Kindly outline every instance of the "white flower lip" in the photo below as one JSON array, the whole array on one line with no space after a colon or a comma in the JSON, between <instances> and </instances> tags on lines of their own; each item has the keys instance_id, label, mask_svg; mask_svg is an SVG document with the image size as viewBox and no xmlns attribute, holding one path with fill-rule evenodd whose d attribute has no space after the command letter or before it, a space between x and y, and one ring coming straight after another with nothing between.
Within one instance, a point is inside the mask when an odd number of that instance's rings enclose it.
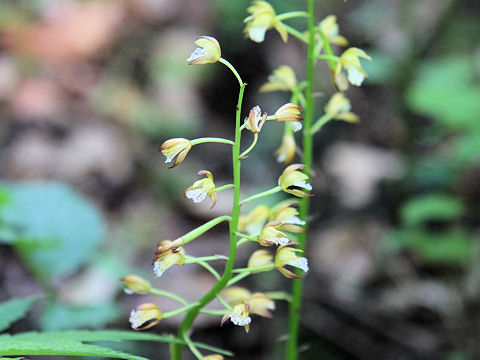
<instances>
[{"instance_id":1,"label":"white flower lip","mask_svg":"<svg viewBox=\"0 0 480 360\"><path fill-rule=\"evenodd\" d=\"M287 224L304 225L307 223L299 218L300 217L295 216L291 216L291 217L285 220L284 223Z\"/></svg>"},{"instance_id":2,"label":"white flower lip","mask_svg":"<svg viewBox=\"0 0 480 360\"><path fill-rule=\"evenodd\" d=\"M303 180L301 180L296 182L292 185L295 186L307 189L308 190L312 190L312 186L309 184L305 182L307 181Z\"/></svg>"},{"instance_id":3,"label":"white flower lip","mask_svg":"<svg viewBox=\"0 0 480 360\"><path fill-rule=\"evenodd\" d=\"M285 245L289 243L290 241L289 239L285 237L280 237L282 238L275 238L269 241L277 245Z\"/></svg>"},{"instance_id":4,"label":"white flower lip","mask_svg":"<svg viewBox=\"0 0 480 360\"><path fill-rule=\"evenodd\" d=\"M207 193L203 191L200 189L194 189L187 191L186 194L185 194L187 198L192 199L195 203L199 203L203 201L206 197Z\"/></svg>"},{"instance_id":5,"label":"white flower lip","mask_svg":"<svg viewBox=\"0 0 480 360\"><path fill-rule=\"evenodd\" d=\"M203 48L199 47L197 47L186 60L187 61L192 61L197 59L203 56L207 55L207 51Z\"/></svg>"},{"instance_id":6,"label":"white flower lip","mask_svg":"<svg viewBox=\"0 0 480 360\"><path fill-rule=\"evenodd\" d=\"M357 86L361 86L362 83L365 77L364 76L356 67L352 66L347 69L348 73L348 79L351 84Z\"/></svg>"},{"instance_id":7,"label":"white flower lip","mask_svg":"<svg viewBox=\"0 0 480 360\"><path fill-rule=\"evenodd\" d=\"M292 261L291 261L287 264L298 268L299 268L305 272L308 272L309 268L308 264L308 260L304 257L301 257L296 260Z\"/></svg>"},{"instance_id":8,"label":"white flower lip","mask_svg":"<svg viewBox=\"0 0 480 360\"><path fill-rule=\"evenodd\" d=\"M288 124L292 129L295 132L297 132L302 129L302 123L298 121L289 121Z\"/></svg>"},{"instance_id":9,"label":"white flower lip","mask_svg":"<svg viewBox=\"0 0 480 360\"><path fill-rule=\"evenodd\" d=\"M156 261L154 264L153 270L156 277L161 277L161 276L164 272L167 269L162 269L162 267L163 261Z\"/></svg>"},{"instance_id":10,"label":"white flower lip","mask_svg":"<svg viewBox=\"0 0 480 360\"><path fill-rule=\"evenodd\" d=\"M245 317L238 316L237 314L233 313L232 314L230 318L233 324L240 326L244 326L249 324L251 323L251 319L249 316Z\"/></svg>"},{"instance_id":11,"label":"white flower lip","mask_svg":"<svg viewBox=\"0 0 480 360\"><path fill-rule=\"evenodd\" d=\"M249 29L249 35L250 39L258 43L259 43L263 42L265 38L265 34L267 29L265 26L254 26Z\"/></svg>"},{"instance_id":12,"label":"white flower lip","mask_svg":"<svg viewBox=\"0 0 480 360\"><path fill-rule=\"evenodd\" d=\"M175 155L167 156L166 157L165 163L170 163L177 154L173 154Z\"/></svg>"},{"instance_id":13,"label":"white flower lip","mask_svg":"<svg viewBox=\"0 0 480 360\"><path fill-rule=\"evenodd\" d=\"M140 323L140 318L138 313L134 310L132 310L130 314L129 321L131 325L132 329L136 329L142 325L141 321Z\"/></svg>"}]
</instances>

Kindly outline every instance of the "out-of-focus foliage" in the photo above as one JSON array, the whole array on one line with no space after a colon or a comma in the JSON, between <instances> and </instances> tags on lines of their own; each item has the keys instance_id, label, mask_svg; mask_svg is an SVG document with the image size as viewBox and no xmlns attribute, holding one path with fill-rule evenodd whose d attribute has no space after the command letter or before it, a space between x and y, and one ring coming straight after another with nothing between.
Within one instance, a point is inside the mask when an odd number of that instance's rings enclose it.
<instances>
[{"instance_id":1,"label":"out-of-focus foliage","mask_svg":"<svg viewBox=\"0 0 480 360\"><path fill-rule=\"evenodd\" d=\"M20 299L13 299L6 302L0 303L0 332L1 332L9 328L10 324L18 320L24 316L34 302L40 298L37 296L33 296Z\"/></svg>"},{"instance_id":2,"label":"out-of-focus foliage","mask_svg":"<svg viewBox=\"0 0 480 360\"><path fill-rule=\"evenodd\" d=\"M47 241L48 246L32 248L25 245L17 245L18 249L32 271L41 278L52 278L60 275L67 276L94 257L104 233L105 225L98 210L69 187L58 183L26 183L8 186L10 202L1 209L1 216L4 221L19 229L23 236Z\"/></svg>"}]
</instances>

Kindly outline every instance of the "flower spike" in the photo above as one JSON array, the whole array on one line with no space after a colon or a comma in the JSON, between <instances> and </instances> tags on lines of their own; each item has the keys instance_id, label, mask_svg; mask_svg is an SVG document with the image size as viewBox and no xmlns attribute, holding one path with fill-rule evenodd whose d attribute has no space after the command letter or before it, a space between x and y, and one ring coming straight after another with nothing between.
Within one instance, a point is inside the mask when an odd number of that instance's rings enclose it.
<instances>
[{"instance_id":1,"label":"flower spike","mask_svg":"<svg viewBox=\"0 0 480 360\"><path fill-rule=\"evenodd\" d=\"M200 36L194 43L198 46L186 60L189 61L189 65L200 65L213 63L218 62L221 56L221 51L220 46L218 42L215 38L208 36Z\"/></svg>"},{"instance_id":2,"label":"flower spike","mask_svg":"<svg viewBox=\"0 0 480 360\"><path fill-rule=\"evenodd\" d=\"M271 318L273 316L269 310L275 310L275 304L273 300L264 293L257 292L252 294L249 290L241 287L231 287L223 291L222 295L227 302L230 306L235 306L244 303L248 304L250 306L249 313L258 315L264 317Z\"/></svg>"},{"instance_id":3,"label":"flower spike","mask_svg":"<svg viewBox=\"0 0 480 360\"><path fill-rule=\"evenodd\" d=\"M267 206L263 205L259 205L252 210L248 215L240 216L239 221L239 231L243 231L250 235L258 234L262 230L264 225L267 221L271 214L270 210Z\"/></svg>"},{"instance_id":4,"label":"flower spike","mask_svg":"<svg viewBox=\"0 0 480 360\"><path fill-rule=\"evenodd\" d=\"M265 38L265 34L268 29L275 28L281 36L283 41L286 42L288 38L288 34L286 29L282 22L276 18L276 13L273 7L267 1L253 1L252 5L247 8L247 12L252 14L243 20L247 24L244 31L250 39L258 43L263 42Z\"/></svg>"},{"instance_id":5,"label":"flower spike","mask_svg":"<svg viewBox=\"0 0 480 360\"><path fill-rule=\"evenodd\" d=\"M302 250L294 248L288 247L287 245L278 247L275 259L275 266L282 274L288 278L301 278L291 271L284 268L285 265L288 265L296 267L306 272L309 270L308 264L308 260L304 257L300 257L295 254L297 252L302 252Z\"/></svg>"},{"instance_id":6,"label":"flower spike","mask_svg":"<svg viewBox=\"0 0 480 360\"><path fill-rule=\"evenodd\" d=\"M168 240L163 240L158 244L154 259L153 260L153 270L156 276L156 277L160 277L168 268L174 265L184 265L185 261L184 257L185 253L183 247L179 246L175 246L175 242Z\"/></svg>"},{"instance_id":7,"label":"flower spike","mask_svg":"<svg viewBox=\"0 0 480 360\"><path fill-rule=\"evenodd\" d=\"M308 180L308 176L298 170L303 168L306 166L302 164L294 164L287 167L279 178L278 180L278 184L281 188L284 191L298 197L308 197L313 195L307 193L297 188L303 188L307 190L312 190L312 186L305 181Z\"/></svg>"},{"instance_id":8,"label":"flower spike","mask_svg":"<svg viewBox=\"0 0 480 360\"><path fill-rule=\"evenodd\" d=\"M270 220L280 222L280 224L277 228L280 230L285 231L296 233L306 232L306 230L299 225L306 225L306 222L302 220L298 217L299 213L297 209L293 208L292 205L296 205L298 202L290 202L280 206L275 212Z\"/></svg>"},{"instance_id":9,"label":"flower spike","mask_svg":"<svg viewBox=\"0 0 480 360\"><path fill-rule=\"evenodd\" d=\"M250 268L256 268L264 266L273 264L273 257L268 250L257 250L250 256L247 267ZM255 273L263 271L270 271L268 270L260 270L258 271L254 271L251 273Z\"/></svg>"},{"instance_id":10,"label":"flower spike","mask_svg":"<svg viewBox=\"0 0 480 360\"><path fill-rule=\"evenodd\" d=\"M238 326L244 326L246 332L248 333L251 321L250 315L250 304L244 302L233 307L233 311L224 315L222 319L221 324L222 326L229 318L233 323Z\"/></svg>"},{"instance_id":11,"label":"flower spike","mask_svg":"<svg viewBox=\"0 0 480 360\"><path fill-rule=\"evenodd\" d=\"M120 279L124 284L125 288L124 289L125 293L129 294L145 294L149 292L151 287L150 283L142 278L138 276L134 275L128 275Z\"/></svg>"},{"instance_id":12,"label":"flower spike","mask_svg":"<svg viewBox=\"0 0 480 360\"><path fill-rule=\"evenodd\" d=\"M191 199L196 203L202 202L206 197L208 195L212 201L211 210L215 206L217 199L217 193L215 190L215 184L213 180L213 176L210 171L202 170L197 173L198 176L205 175L207 176L205 178L197 181L191 186L186 189L184 193L184 197Z\"/></svg>"},{"instance_id":13,"label":"flower spike","mask_svg":"<svg viewBox=\"0 0 480 360\"><path fill-rule=\"evenodd\" d=\"M341 46L348 46L348 40L344 37L339 34L339 28L337 22L337 17L334 15L330 15L321 21L319 25L320 29L324 34L327 38L330 43L335 44Z\"/></svg>"},{"instance_id":14,"label":"flower spike","mask_svg":"<svg viewBox=\"0 0 480 360\"><path fill-rule=\"evenodd\" d=\"M363 58L371 61L371 57L367 55L364 51L358 48L352 47L342 53L336 66L334 74L334 81L337 87L340 91L344 91L348 89L348 83L357 86L361 86L362 82L367 76L366 72L361 66L359 58ZM346 69L348 76L348 82L347 82L345 81L345 77L342 73L342 69Z\"/></svg>"},{"instance_id":15,"label":"flower spike","mask_svg":"<svg viewBox=\"0 0 480 360\"><path fill-rule=\"evenodd\" d=\"M281 146L276 150L274 154L277 158L276 159L279 163L283 162L288 165L293 159L295 155L296 151L296 144L295 139L292 133L289 131L284 133Z\"/></svg>"},{"instance_id":16,"label":"flower spike","mask_svg":"<svg viewBox=\"0 0 480 360\"><path fill-rule=\"evenodd\" d=\"M189 140L182 138L174 138L166 141L160 146L159 151L161 151L166 158L165 163L170 163L176 156L176 159L173 164L170 168L175 167L183 161L190 150L192 146L191 142Z\"/></svg>"},{"instance_id":17,"label":"flower spike","mask_svg":"<svg viewBox=\"0 0 480 360\"><path fill-rule=\"evenodd\" d=\"M132 329L137 330L144 330L154 326L159 323L163 316L161 311L158 306L152 303L146 303L139 306L135 309L131 311L129 319Z\"/></svg>"},{"instance_id":18,"label":"flower spike","mask_svg":"<svg viewBox=\"0 0 480 360\"><path fill-rule=\"evenodd\" d=\"M278 230L278 226L282 224L279 222L268 222L264 227L257 240L260 245L264 246L281 245L285 245L289 243L290 239L282 231Z\"/></svg>"},{"instance_id":19,"label":"flower spike","mask_svg":"<svg viewBox=\"0 0 480 360\"><path fill-rule=\"evenodd\" d=\"M273 71L271 75L268 76L268 82L261 86L259 90L260 92L281 91L294 91L297 86L297 81L296 76L292 68L286 65L282 65Z\"/></svg>"},{"instance_id":20,"label":"flower spike","mask_svg":"<svg viewBox=\"0 0 480 360\"><path fill-rule=\"evenodd\" d=\"M302 127L302 122L303 118L300 114L304 111L299 106L291 103L287 103L280 107L275 113L275 120L287 122L290 126L295 132L299 131Z\"/></svg>"},{"instance_id":21,"label":"flower spike","mask_svg":"<svg viewBox=\"0 0 480 360\"><path fill-rule=\"evenodd\" d=\"M265 122L267 117L267 113L261 114L261 108L257 105L250 110L249 115L245 120L245 127L249 130L254 133L259 133L262 127Z\"/></svg>"},{"instance_id":22,"label":"flower spike","mask_svg":"<svg viewBox=\"0 0 480 360\"><path fill-rule=\"evenodd\" d=\"M342 120L351 123L355 123L359 122L359 118L355 113L350 112L351 106L349 99L345 97L342 93L339 92L333 95L328 102L325 107L325 112L335 119Z\"/></svg>"}]
</instances>

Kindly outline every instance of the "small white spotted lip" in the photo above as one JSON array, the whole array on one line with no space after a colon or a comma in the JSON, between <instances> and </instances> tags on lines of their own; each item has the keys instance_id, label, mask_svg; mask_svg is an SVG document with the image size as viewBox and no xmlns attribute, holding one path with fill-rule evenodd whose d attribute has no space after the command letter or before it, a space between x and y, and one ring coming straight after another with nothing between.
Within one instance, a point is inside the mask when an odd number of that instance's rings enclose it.
<instances>
[{"instance_id":1,"label":"small white spotted lip","mask_svg":"<svg viewBox=\"0 0 480 360\"><path fill-rule=\"evenodd\" d=\"M308 264L308 260L305 257L301 257L294 261L291 261L287 264L298 268L299 268L305 272L308 272L309 268Z\"/></svg>"},{"instance_id":2,"label":"small white spotted lip","mask_svg":"<svg viewBox=\"0 0 480 360\"><path fill-rule=\"evenodd\" d=\"M193 200L195 203L199 203L201 202L205 199L207 194L200 189L193 189L186 192L186 197Z\"/></svg>"},{"instance_id":3,"label":"small white spotted lip","mask_svg":"<svg viewBox=\"0 0 480 360\"><path fill-rule=\"evenodd\" d=\"M197 59L203 56L207 55L207 51L203 48L197 47L186 60L187 61L192 61Z\"/></svg>"}]
</instances>

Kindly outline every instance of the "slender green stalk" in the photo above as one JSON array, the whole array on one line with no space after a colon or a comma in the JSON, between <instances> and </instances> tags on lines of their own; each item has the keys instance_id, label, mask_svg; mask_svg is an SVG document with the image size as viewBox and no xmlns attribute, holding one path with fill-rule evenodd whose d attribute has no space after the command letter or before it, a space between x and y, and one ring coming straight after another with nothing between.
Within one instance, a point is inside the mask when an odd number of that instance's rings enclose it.
<instances>
[{"instance_id":1,"label":"slender green stalk","mask_svg":"<svg viewBox=\"0 0 480 360\"><path fill-rule=\"evenodd\" d=\"M202 225L194 229L186 234L175 240L181 242L182 244L186 244L200 236L210 229L224 221L230 221L232 217L228 216L222 216L213 219Z\"/></svg>"},{"instance_id":2,"label":"slender green stalk","mask_svg":"<svg viewBox=\"0 0 480 360\"><path fill-rule=\"evenodd\" d=\"M177 295L167 291L155 288L150 288L150 293L153 294L170 298L171 299L175 300L185 305L189 304L188 303L186 300Z\"/></svg>"},{"instance_id":3,"label":"slender green stalk","mask_svg":"<svg viewBox=\"0 0 480 360\"><path fill-rule=\"evenodd\" d=\"M336 64L336 60L337 62L339 58L335 56L331 47L331 45L325 33L319 28L317 28L322 38L323 44L324 46L325 54L331 58L327 58L328 63L331 70L335 70ZM333 59L337 58L337 60Z\"/></svg>"},{"instance_id":4,"label":"slender green stalk","mask_svg":"<svg viewBox=\"0 0 480 360\"><path fill-rule=\"evenodd\" d=\"M242 205L248 202L267 196L274 194L282 190L280 186L276 186L278 187L275 187L266 191L259 193L245 199L240 202L240 205Z\"/></svg>"},{"instance_id":5,"label":"slender green stalk","mask_svg":"<svg viewBox=\"0 0 480 360\"><path fill-rule=\"evenodd\" d=\"M197 303L192 303L194 304L190 304L176 310L166 313L163 314L163 318L167 318L175 316L191 309L196 306L197 306Z\"/></svg>"},{"instance_id":6,"label":"slender green stalk","mask_svg":"<svg viewBox=\"0 0 480 360\"><path fill-rule=\"evenodd\" d=\"M200 261L210 261L223 260L227 260L229 259L225 256L223 255L215 255L211 256L199 257L185 256L185 263L187 264L196 263Z\"/></svg>"},{"instance_id":7,"label":"slender green stalk","mask_svg":"<svg viewBox=\"0 0 480 360\"><path fill-rule=\"evenodd\" d=\"M321 60L325 60L337 62L340 58L338 56L322 54L320 55L316 55L315 58Z\"/></svg>"},{"instance_id":8,"label":"slender green stalk","mask_svg":"<svg viewBox=\"0 0 480 360\"><path fill-rule=\"evenodd\" d=\"M208 271L218 280L221 278L218 272L211 266L206 262L202 261L198 261L197 263L203 267Z\"/></svg>"},{"instance_id":9,"label":"slender green stalk","mask_svg":"<svg viewBox=\"0 0 480 360\"><path fill-rule=\"evenodd\" d=\"M307 52L307 86L305 92L305 97L306 103L305 110L303 140L303 152L302 163L306 166L305 170L307 174L311 174L313 147L313 136L310 131L314 115L314 101L313 94L315 50L314 0L308 0L308 11L309 15L308 22L308 28L309 34ZM291 360L298 360L298 337L300 310L302 298L303 282L303 278L298 279L293 279L292 294L292 299L289 309L289 335L286 352L286 359ZM310 205L310 197L305 197L300 200L299 214L301 219L307 222L305 228L308 229L308 216ZM306 243L306 233L298 233L299 248L305 251Z\"/></svg>"},{"instance_id":10,"label":"slender green stalk","mask_svg":"<svg viewBox=\"0 0 480 360\"><path fill-rule=\"evenodd\" d=\"M232 277L232 272L236 258L237 246L237 238L236 233L238 230L238 225L240 213L240 188L241 162L239 158L240 154L241 130L241 112L244 93L245 85L235 68L222 57L219 61L228 67L233 73L239 82L240 88L236 109L235 124L235 142L232 148L232 153L234 194L232 208L232 213L229 225L229 252L228 256L229 260L226 263L223 275L219 281L198 301L196 306L187 312L178 331L178 337L188 343L189 340L188 333L195 319L203 307L212 301L227 285ZM171 352L171 356L173 360L182 360L183 345L179 344ZM190 348L198 358L198 355L193 348L189 345Z\"/></svg>"},{"instance_id":11,"label":"slender green stalk","mask_svg":"<svg viewBox=\"0 0 480 360\"><path fill-rule=\"evenodd\" d=\"M240 159L244 158L255 146L258 140L258 133L254 133L254 138L252 143L245 151L240 154Z\"/></svg>"},{"instance_id":12,"label":"slender green stalk","mask_svg":"<svg viewBox=\"0 0 480 360\"><path fill-rule=\"evenodd\" d=\"M235 275L237 276L230 278L232 279L228 282L227 286L230 286L250 275L252 274L248 273L242 273L238 275Z\"/></svg>"},{"instance_id":13,"label":"slender green stalk","mask_svg":"<svg viewBox=\"0 0 480 360\"><path fill-rule=\"evenodd\" d=\"M288 33L294 36L303 42L307 44L309 43L309 41L307 37L297 30L290 26L286 24L283 24Z\"/></svg>"},{"instance_id":14,"label":"slender green stalk","mask_svg":"<svg viewBox=\"0 0 480 360\"><path fill-rule=\"evenodd\" d=\"M217 188L215 188L215 192L217 192L227 189L232 188L236 185L231 184L227 184Z\"/></svg>"},{"instance_id":15,"label":"slender green stalk","mask_svg":"<svg viewBox=\"0 0 480 360\"><path fill-rule=\"evenodd\" d=\"M246 273L244 272L251 273L261 271L271 270L275 268L275 265L273 264L268 264L270 265L259 266L261 267L244 268L234 269L233 272L236 273Z\"/></svg>"},{"instance_id":16,"label":"slender green stalk","mask_svg":"<svg viewBox=\"0 0 480 360\"><path fill-rule=\"evenodd\" d=\"M234 144L234 142L230 140L221 138L209 137L206 137L202 138L198 138L190 141L192 145L195 145L205 143L223 143L228 144L233 146Z\"/></svg>"},{"instance_id":17,"label":"slender green stalk","mask_svg":"<svg viewBox=\"0 0 480 360\"><path fill-rule=\"evenodd\" d=\"M316 121L312 126L309 131L312 136L322 128L326 123L332 119L332 115L328 113L326 113Z\"/></svg>"},{"instance_id":18,"label":"slender green stalk","mask_svg":"<svg viewBox=\"0 0 480 360\"><path fill-rule=\"evenodd\" d=\"M184 339L187 345L195 356L196 356L197 359L202 359L203 357L199 350L196 347L193 342L188 335L185 334Z\"/></svg>"},{"instance_id":19,"label":"slender green stalk","mask_svg":"<svg viewBox=\"0 0 480 360\"><path fill-rule=\"evenodd\" d=\"M307 17L309 16L308 12L302 11L290 11L292 12L288 12L277 15L276 18L277 20L282 21L288 19L302 17Z\"/></svg>"}]
</instances>

